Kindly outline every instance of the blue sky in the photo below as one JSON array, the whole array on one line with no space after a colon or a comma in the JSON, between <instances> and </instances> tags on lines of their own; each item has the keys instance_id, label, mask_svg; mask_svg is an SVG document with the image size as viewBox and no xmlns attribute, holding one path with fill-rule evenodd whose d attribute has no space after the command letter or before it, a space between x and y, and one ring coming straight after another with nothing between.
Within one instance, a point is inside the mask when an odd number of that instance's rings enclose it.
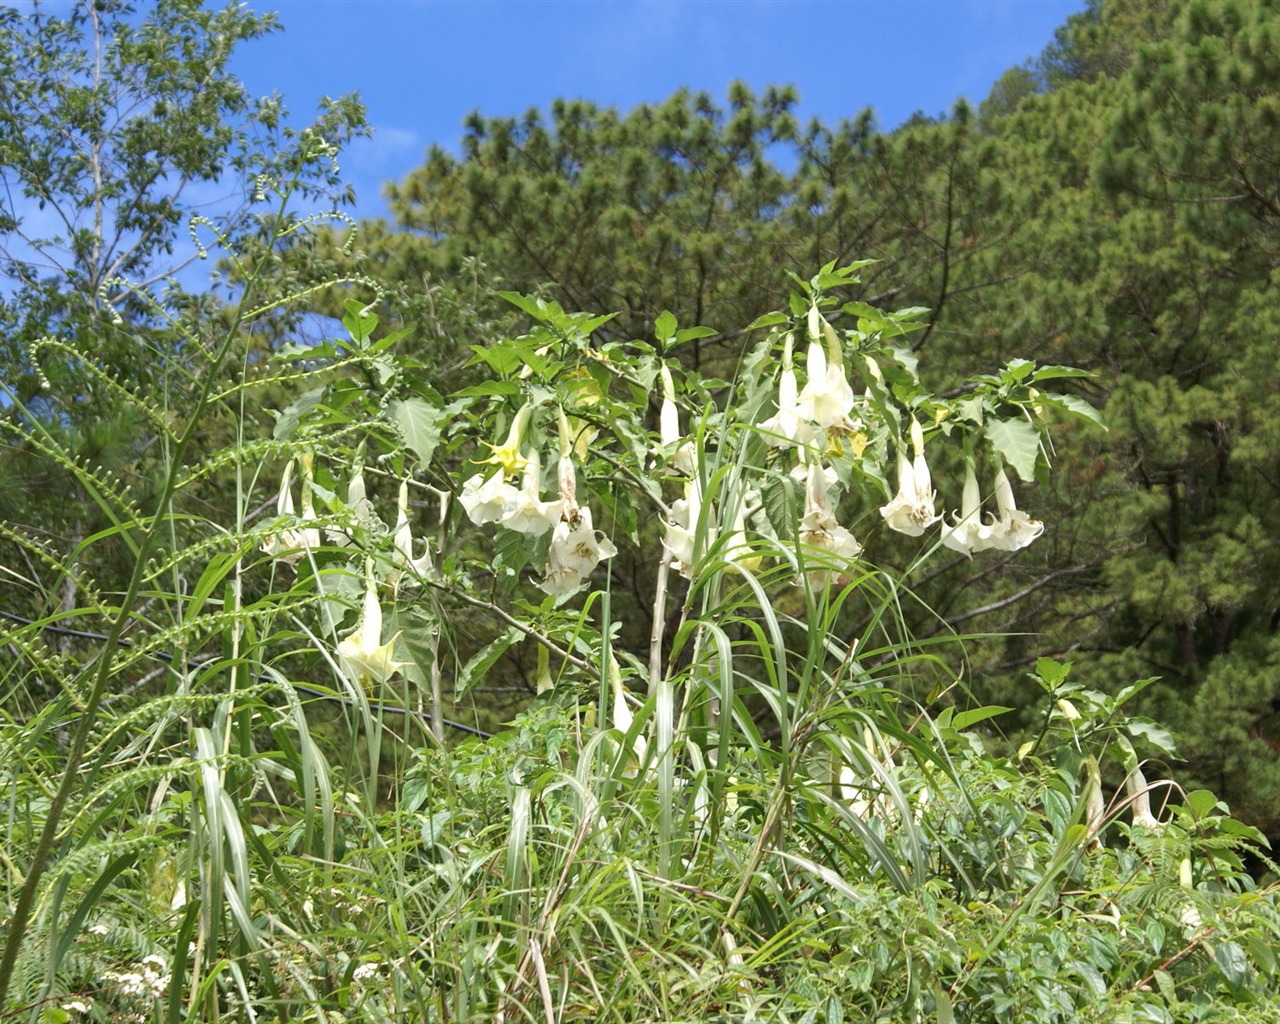
<instances>
[{"instance_id":1,"label":"blue sky","mask_svg":"<svg viewBox=\"0 0 1280 1024\"><path fill-rule=\"evenodd\" d=\"M979 103L1001 72L1039 53L1070 14L1083 9L1083 0L274 0L251 0L252 8L278 11L285 31L243 46L234 68L255 95L279 91L300 124L306 122L320 96L359 92L376 135L353 146L341 164L357 189L359 216L382 215L381 183L402 177L419 164L433 142L456 152L465 115L476 108L488 116L518 116L532 106L544 109L557 97L582 98L625 110L644 102L660 102L682 85L723 99L730 82L740 78L758 91L771 84L793 84L799 89L801 123L815 116L830 124L872 106L882 129L892 128L914 113L944 114L960 96Z\"/></svg>"}]
</instances>

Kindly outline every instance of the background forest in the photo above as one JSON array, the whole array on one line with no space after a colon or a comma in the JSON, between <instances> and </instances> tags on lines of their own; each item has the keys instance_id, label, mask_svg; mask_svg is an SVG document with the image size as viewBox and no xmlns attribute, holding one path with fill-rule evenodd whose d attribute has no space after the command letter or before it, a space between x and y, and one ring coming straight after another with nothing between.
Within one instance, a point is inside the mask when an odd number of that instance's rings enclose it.
<instances>
[{"instance_id":1,"label":"background forest","mask_svg":"<svg viewBox=\"0 0 1280 1024\"><path fill-rule=\"evenodd\" d=\"M1280 838L1280 380L1274 368L1280 320L1280 5L1093 1L1036 61L1008 70L980 105L880 132L869 110L837 124L798 123L793 89L690 94L623 112L574 99L516 119L470 118L460 157L438 150L388 191L391 221L349 222L339 154L367 125L355 99L328 102L315 125L293 129L278 100L254 100L227 69L235 47L272 29L273 17L173 0L138 13L114 3L0 12L0 446L0 776L5 782L0 1020L1027 1020L1275 1020L1279 928L1267 842ZM1020 551L903 543L876 507L892 497L910 437L950 513L967 465L1007 466L1045 533ZM865 418L827 433L791 480L771 442L807 341L854 378ZM541 489L584 511L594 561L557 565L558 540L486 520L476 467L541 506ZM861 582L786 552L785 536L820 510L816 466L834 466ZM236 189L239 212L205 220L194 197ZM688 547L680 558L657 510L682 520ZM181 271L198 257L216 268L207 290Z\"/></svg>"}]
</instances>

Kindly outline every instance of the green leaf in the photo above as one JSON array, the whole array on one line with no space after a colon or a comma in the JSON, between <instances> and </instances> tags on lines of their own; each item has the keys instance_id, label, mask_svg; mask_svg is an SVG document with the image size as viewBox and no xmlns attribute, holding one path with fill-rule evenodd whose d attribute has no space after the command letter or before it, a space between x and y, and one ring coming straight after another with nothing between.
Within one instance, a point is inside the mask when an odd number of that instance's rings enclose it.
<instances>
[{"instance_id":1,"label":"green leaf","mask_svg":"<svg viewBox=\"0 0 1280 1024\"><path fill-rule=\"evenodd\" d=\"M676 317L668 310L664 310L656 319L654 326L654 336L660 342L665 342L674 337L678 324Z\"/></svg>"},{"instance_id":2,"label":"green leaf","mask_svg":"<svg viewBox=\"0 0 1280 1024\"><path fill-rule=\"evenodd\" d=\"M748 331L777 326L789 322L789 318L785 313L779 312L769 312L758 317L745 329Z\"/></svg>"},{"instance_id":3,"label":"green leaf","mask_svg":"<svg viewBox=\"0 0 1280 1024\"><path fill-rule=\"evenodd\" d=\"M1070 671L1070 663L1060 663L1048 658L1038 658L1035 664L1035 672L1046 688L1050 690L1056 689L1066 678Z\"/></svg>"},{"instance_id":4,"label":"green leaf","mask_svg":"<svg viewBox=\"0 0 1280 1024\"><path fill-rule=\"evenodd\" d=\"M1034 482L1035 466L1040 452L1040 436L1038 431L1024 420L1020 419L992 420L987 423L985 431L989 441L1007 465L1011 466L1024 482Z\"/></svg>"},{"instance_id":5,"label":"green leaf","mask_svg":"<svg viewBox=\"0 0 1280 1024\"><path fill-rule=\"evenodd\" d=\"M525 634L514 627L508 627L503 633L476 653L461 670L456 681L456 698L460 700L474 684L484 678L488 671L509 648L524 638Z\"/></svg>"},{"instance_id":6,"label":"green leaf","mask_svg":"<svg viewBox=\"0 0 1280 1024\"><path fill-rule=\"evenodd\" d=\"M1099 410L1081 397L1070 394L1041 394L1037 401L1041 404L1062 410L1074 416L1085 420L1105 430L1108 429Z\"/></svg>"},{"instance_id":7,"label":"green leaf","mask_svg":"<svg viewBox=\"0 0 1280 1024\"><path fill-rule=\"evenodd\" d=\"M525 296L515 292L500 291L496 294L501 298L520 309L537 321L544 322L549 321L548 309L545 303L532 297Z\"/></svg>"},{"instance_id":8,"label":"green leaf","mask_svg":"<svg viewBox=\"0 0 1280 1024\"><path fill-rule=\"evenodd\" d=\"M308 412L321 404L326 389L322 386L308 390L300 395L278 415L273 432L274 439L288 439Z\"/></svg>"},{"instance_id":9,"label":"green leaf","mask_svg":"<svg viewBox=\"0 0 1280 1024\"><path fill-rule=\"evenodd\" d=\"M520 387L515 381L505 380L492 380L464 388L452 393L451 397L513 396L520 394Z\"/></svg>"},{"instance_id":10,"label":"green leaf","mask_svg":"<svg viewBox=\"0 0 1280 1024\"><path fill-rule=\"evenodd\" d=\"M1187 806L1195 818L1202 818L1212 815L1223 808L1221 803L1215 794L1207 790L1199 789L1187 794L1185 800Z\"/></svg>"},{"instance_id":11,"label":"green leaf","mask_svg":"<svg viewBox=\"0 0 1280 1024\"><path fill-rule=\"evenodd\" d=\"M1131 719L1126 723L1129 732L1135 736L1141 737L1166 756L1176 756L1176 743L1173 736L1167 729L1153 721L1140 718Z\"/></svg>"},{"instance_id":12,"label":"green leaf","mask_svg":"<svg viewBox=\"0 0 1280 1024\"><path fill-rule=\"evenodd\" d=\"M954 729L962 730L983 721L1015 710L1011 707L993 705L973 709L956 714L953 720Z\"/></svg>"},{"instance_id":13,"label":"green leaf","mask_svg":"<svg viewBox=\"0 0 1280 1024\"><path fill-rule=\"evenodd\" d=\"M1229 984L1235 987L1241 987L1247 982L1249 973L1249 964L1243 949L1234 942L1224 941L1216 944L1214 948L1214 960Z\"/></svg>"},{"instance_id":14,"label":"green leaf","mask_svg":"<svg viewBox=\"0 0 1280 1024\"><path fill-rule=\"evenodd\" d=\"M1056 365L1047 365L1039 368L1032 374L1031 381L1037 383L1045 380L1067 378L1087 378L1093 376L1090 372L1073 367Z\"/></svg>"},{"instance_id":15,"label":"green leaf","mask_svg":"<svg viewBox=\"0 0 1280 1024\"><path fill-rule=\"evenodd\" d=\"M367 310L365 304L353 299L347 299L344 304L345 313L342 319L343 324L359 348L366 348L366 342L378 325L379 319L377 315Z\"/></svg>"},{"instance_id":16,"label":"green leaf","mask_svg":"<svg viewBox=\"0 0 1280 1024\"><path fill-rule=\"evenodd\" d=\"M1015 382L1022 382L1035 369L1035 362L1022 358L1014 358L1007 362L1004 373L1005 377Z\"/></svg>"},{"instance_id":17,"label":"green leaf","mask_svg":"<svg viewBox=\"0 0 1280 1024\"><path fill-rule=\"evenodd\" d=\"M392 419L395 424L406 447L413 451L423 465L429 464L435 449L440 439L441 427L445 414L443 410L418 397L390 401L388 408Z\"/></svg>"}]
</instances>

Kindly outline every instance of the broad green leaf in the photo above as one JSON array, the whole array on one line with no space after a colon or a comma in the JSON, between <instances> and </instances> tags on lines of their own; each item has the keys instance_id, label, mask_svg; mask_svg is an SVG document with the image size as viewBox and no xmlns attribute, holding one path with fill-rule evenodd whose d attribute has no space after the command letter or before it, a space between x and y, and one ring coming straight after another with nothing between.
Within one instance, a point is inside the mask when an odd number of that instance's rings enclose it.
<instances>
[{"instance_id":1,"label":"broad green leaf","mask_svg":"<svg viewBox=\"0 0 1280 1024\"><path fill-rule=\"evenodd\" d=\"M379 319L377 315L367 309L365 304L353 299L347 299L344 304L345 311L342 322L350 334L352 340L356 342L358 347L363 348L367 347L366 342L378 325Z\"/></svg>"},{"instance_id":2,"label":"broad green leaf","mask_svg":"<svg viewBox=\"0 0 1280 1024\"><path fill-rule=\"evenodd\" d=\"M654 325L654 337L661 342L665 342L674 336L678 326L678 322L675 316L668 310L664 310L656 319Z\"/></svg>"},{"instance_id":3,"label":"broad green leaf","mask_svg":"<svg viewBox=\"0 0 1280 1024\"><path fill-rule=\"evenodd\" d=\"M443 410L418 397L405 398L389 402L388 409L405 445L413 451L423 465L429 464L440 437L441 427L445 414Z\"/></svg>"},{"instance_id":4,"label":"broad green leaf","mask_svg":"<svg viewBox=\"0 0 1280 1024\"><path fill-rule=\"evenodd\" d=\"M457 699L461 699L472 686L483 679L489 670L510 647L524 638L524 632L513 627L508 627L505 631L470 658L458 675L456 682Z\"/></svg>"},{"instance_id":5,"label":"broad green leaf","mask_svg":"<svg viewBox=\"0 0 1280 1024\"><path fill-rule=\"evenodd\" d=\"M1247 982L1249 974L1249 964L1243 949L1236 943L1229 941L1223 941L1214 944L1214 960L1229 984L1238 987L1242 986Z\"/></svg>"},{"instance_id":6,"label":"broad green leaf","mask_svg":"<svg viewBox=\"0 0 1280 1024\"><path fill-rule=\"evenodd\" d=\"M789 322L790 318L785 313L779 312L773 312L760 315L745 329L749 331L781 325Z\"/></svg>"},{"instance_id":7,"label":"broad green leaf","mask_svg":"<svg viewBox=\"0 0 1280 1024\"><path fill-rule=\"evenodd\" d=\"M520 394L520 387L515 381L507 380L490 380L482 383L464 388L452 393L451 397L514 396Z\"/></svg>"},{"instance_id":8,"label":"broad green leaf","mask_svg":"<svg viewBox=\"0 0 1280 1024\"><path fill-rule=\"evenodd\" d=\"M289 438L307 413L321 404L326 388L318 387L302 393L282 411L278 415L273 432L276 440Z\"/></svg>"},{"instance_id":9,"label":"broad green leaf","mask_svg":"<svg viewBox=\"0 0 1280 1024\"><path fill-rule=\"evenodd\" d=\"M1070 394L1041 394L1037 401L1041 404L1060 409L1066 412L1096 425L1104 430L1108 429L1099 410L1081 397Z\"/></svg>"},{"instance_id":10,"label":"broad green leaf","mask_svg":"<svg viewBox=\"0 0 1280 1024\"><path fill-rule=\"evenodd\" d=\"M501 291L496 293L501 298L520 309L537 321L545 322L549 319L547 305L541 301L515 292Z\"/></svg>"},{"instance_id":11,"label":"broad green leaf","mask_svg":"<svg viewBox=\"0 0 1280 1024\"><path fill-rule=\"evenodd\" d=\"M956 714L953 721L955 729L962 730L983 721L1015 710L1011 707L993 705L973 709Z\"/></svg>"},{"instance_id":12,"label":"broad green leaf","mask_svg":"<svg viewBox=\"0 0 1280 1024\"><path fill-rule=\"evenodd\" d=\"M985 429L988 440L1007 465L1011 466L1024 482L1034 482L1036 465L1040 449L1040 436L1038 431L1024 420L1020 419L989 420Z\"/></svg>"}]
</instances>

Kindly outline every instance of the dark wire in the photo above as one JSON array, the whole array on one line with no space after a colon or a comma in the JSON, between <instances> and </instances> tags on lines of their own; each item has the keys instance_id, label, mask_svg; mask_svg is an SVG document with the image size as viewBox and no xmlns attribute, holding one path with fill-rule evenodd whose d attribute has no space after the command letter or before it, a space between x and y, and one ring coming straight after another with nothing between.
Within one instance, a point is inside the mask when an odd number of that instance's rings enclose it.
<instances>
[{"instance_id":1,"label":"dark wire","mask_svg":"<svg viewBox=\"0 0 1280 1024\"><path fill-rule=\"evenodd\" d=\"M50 624L39 626L43 631L57 635L102 642L108 639L105 635L62 627ZM430 723L434 719L430 713L371 701L369 705L381 712L411 716ZM355 707L355 701L334 693L328 692L297 682L290 682L294 689L328 700ZM441 717L442 724L458 731L484 738L490 738L492 734L474 727ZM0 609L0 617L28 626L36 625L35 621ZM150 656L170 664L175 660L171 652L153 652ZM257 673L254 678L262 682L276 682L275 678L263 673ZM117 641L119 647L135 647L132 641L122 638Z\"/></svg>"}]
</instances>

